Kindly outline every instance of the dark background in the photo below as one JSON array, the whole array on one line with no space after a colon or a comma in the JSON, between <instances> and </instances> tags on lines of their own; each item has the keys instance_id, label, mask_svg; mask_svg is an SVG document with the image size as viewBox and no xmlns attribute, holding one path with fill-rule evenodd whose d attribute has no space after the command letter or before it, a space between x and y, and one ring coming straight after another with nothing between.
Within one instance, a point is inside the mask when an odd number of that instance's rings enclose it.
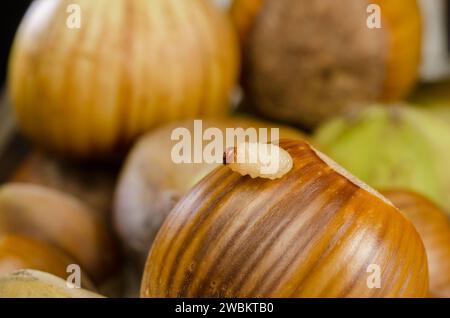
<instances>
[{"instance_id":1,"label":"dark background","mask_svg":"<svg viewBox=\"0 0 450 318\"><path fill-rule=\"evenodd\" d=\"M32 0L7 0L0 2L0 72L0 87L2 86L5 80L8 58L11 45L17 28L23 16Z\"/></svg>"}]
</instances>

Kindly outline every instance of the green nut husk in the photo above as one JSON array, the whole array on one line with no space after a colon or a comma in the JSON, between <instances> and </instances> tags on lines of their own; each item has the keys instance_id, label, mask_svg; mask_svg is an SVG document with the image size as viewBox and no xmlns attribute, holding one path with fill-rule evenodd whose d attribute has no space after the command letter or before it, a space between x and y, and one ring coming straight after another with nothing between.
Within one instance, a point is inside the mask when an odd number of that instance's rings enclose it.
<instances>
[{"instance_id":1,"label":"green nut husk","mask_svg":"<svg viewBox=\"0 0 450 318\"><path fill-rule=\"evenodd\" d=\"M314 139L316 146L364 181L376 189L395 188L404 188L416 191L425 195L450 211L450 125L439 116L428 111L411 107L407 105L397 105L395 106L381 107L375 106L362 112L335 119L323 125L316 133Z\"/></svg>"}]
</instances>

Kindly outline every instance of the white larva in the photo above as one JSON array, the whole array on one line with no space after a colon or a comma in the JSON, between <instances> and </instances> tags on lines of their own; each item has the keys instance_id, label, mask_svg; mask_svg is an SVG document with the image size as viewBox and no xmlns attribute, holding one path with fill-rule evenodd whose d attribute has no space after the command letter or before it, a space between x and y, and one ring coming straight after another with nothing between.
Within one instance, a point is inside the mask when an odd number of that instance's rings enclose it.
<instances>
[{"instance_id":1,"label":"white larva","mask_svg":"<svg viewBox=\"0 0 450 318\"><path fill-rule=\"evenodd\" d=\"M293 164L293 160L288 152L277 145L273 144L250 143L245 142L233 147L227 149L224 154L223 161L224 164L230 167L230 169L243 175L248 175L253 178L260 178L277 179L282 177L292 169Z\"/></svg>"}]
</instances>

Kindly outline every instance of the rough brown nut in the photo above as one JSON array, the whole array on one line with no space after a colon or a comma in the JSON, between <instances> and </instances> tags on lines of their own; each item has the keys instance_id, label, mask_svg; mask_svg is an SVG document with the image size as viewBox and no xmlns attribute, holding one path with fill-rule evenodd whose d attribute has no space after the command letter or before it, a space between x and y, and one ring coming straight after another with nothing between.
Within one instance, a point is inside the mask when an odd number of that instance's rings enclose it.
<instances>
[{"instance_id":1,"label":"rough brown nut","mask_svg":"<svg viewBox=\"0 0 450 318\"><path fill-rule=\"evenodd\" d=\"M270 118L289 122L298 123L311 127L330 117L353 108L362 107L372 101L395 101L407 95L417 80L421 48L421 29L420 14L416 0L401 0L397 1L383 0L370 1L352 0L331 1L327 0L236 0L231 13L240 32L243 44L243 84L250 107ZM371 2L381 6L382 26L379 30L367 28L367 7Z\"/></svg>"}]
</instances>

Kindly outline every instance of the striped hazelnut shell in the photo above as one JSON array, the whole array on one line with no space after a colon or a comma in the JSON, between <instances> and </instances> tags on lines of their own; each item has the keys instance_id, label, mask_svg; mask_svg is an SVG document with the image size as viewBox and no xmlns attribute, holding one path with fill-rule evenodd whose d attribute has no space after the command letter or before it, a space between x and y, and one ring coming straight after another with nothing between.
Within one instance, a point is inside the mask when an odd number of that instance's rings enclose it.
<instances>
[{"instance_id":1,"label":"striped hazelnut shell","mask_svg":"<svg viewBox=\"0 0 450 318\"><path fill-rule=\"evenodd\" d=\"M225 167L218 168L198 183L172 210L158 234L150 252L145 269L141 289L141 296L146 297L425 297L428 292L428 273L426 256L423 244L415 228L390 202L354 178L345 177L346 172L303 141L284 140L279 143L293 158L293 169L282 178L273 180L243 176ZM378 266L380 285L375 287L368 284L372 273L367 271L371 265Z\"/></svg>"},{"instance_id":2,"label":"striped hazelnut shell","mask_svg":"<svg viewBox=\"0 0 450 318\"><path fill-rule=\"evenodd\" d=\"M450 221L448 217L442 209L423 195L407 190L394 189L392 190L382 191L384 195L409 218L416 228L422 239L426 249L427 254L430 279L430 290L432 294L441 297L450 297Z\"/></svg>"}]
</instances>

